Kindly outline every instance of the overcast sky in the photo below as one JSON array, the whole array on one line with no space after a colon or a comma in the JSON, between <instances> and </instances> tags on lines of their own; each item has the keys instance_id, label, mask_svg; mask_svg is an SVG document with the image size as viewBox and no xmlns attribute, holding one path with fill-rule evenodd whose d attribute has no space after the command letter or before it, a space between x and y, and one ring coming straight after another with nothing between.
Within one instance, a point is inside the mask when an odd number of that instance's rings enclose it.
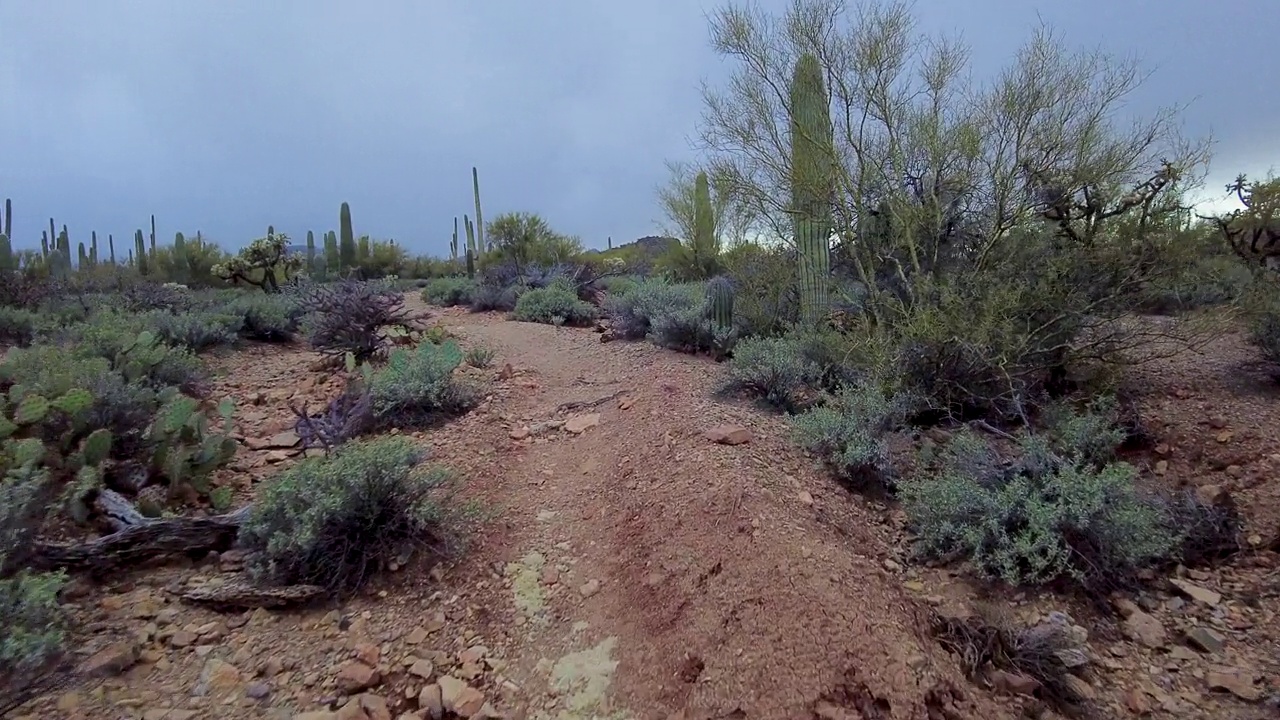
<instances>
[{"instance_id":1,"label":"overcast sky","mask_svg":"<svg viewBox=\"0 0 1280 720\"><path fill-rule=\"evenodd\" d=\"M162 238L197 230L234 248L273 225L297 237L336 228L340 202L351 202L356 233L395 239L418 252L446 253L454 216L472 212L470 168L478 165L485 213L531 210L594 247L654 233L658 216L652 188L665 178L663 159L689 159L701 109L698 80L722 77L725 70L709 47L705 14L719 4L708 0L587 0L451 2L428 0L0 0L0 196L15 201L15 242L30 247L51 216L71 227L73 243L93 230L127 238L155 212ZM1280 62L1274 53L1280 25L1278 0L1082 0L1042 2L1023 0L918 0L922 30L957 32L973 47L974 72L980 77L1005 63L1040 18L1083 43L1136 54L1157 72L1132 103L1138 108L1191 100L1186 129L1217 137L1212 191L1243 169L1257 175L1280 163ZM760 0L765 7L785 8L789 0Z\"/></svg>"}]
</instances>

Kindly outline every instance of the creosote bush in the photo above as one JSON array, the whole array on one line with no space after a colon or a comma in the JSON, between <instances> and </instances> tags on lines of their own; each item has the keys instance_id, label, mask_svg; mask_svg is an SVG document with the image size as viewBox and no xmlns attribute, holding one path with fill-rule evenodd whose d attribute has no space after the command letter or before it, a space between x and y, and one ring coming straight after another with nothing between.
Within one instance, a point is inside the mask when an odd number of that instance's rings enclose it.
<instances>
[{"instance_id":1,"label":"creosote bush","mask_svg":"<svg viewBox=\"0 0 1280 720\"><path fill-rule=\"evenodd\" d=\"M441 307L460 306L471 306L477 287L475 281L469 278L461 277L432 278L422 290L421 297L424 302Z\"/></svg>"},{"instance_id":2,"label":"creosote bush","mask_svg":"<svg viewBox=\"0 0 1280 720\"><path fill-rule=\"evenodd\" d=\"M793 337L751 337L738 342L729 363L725 386L727 390L748 394L784 411L796 411L804 405L806 392L816 384L821 374L821 367L801 354Z\"/></svg>"},{"instance_id":3,"label":"creosote bush","mask_svg":"<svg viewBox=\"0 0 1280 720\"><path fill-rule=\"evenodd\" d=\"M478 403L479 395L476 388L454 377L454 370L463 362L463 354L456 342L448 341L441 344L422 342L412 350L402 348L392 351L385 366L373 373L368 382L374 423L379 427L415 427L429 425L451 415L467 411Z\"/></svg>"},{"instance_id":4,"label":"creosote bush","mask_svg":"<svg viewBox=\"0 0 1280 720\"><path fill-rule=\"evenodd\" d=\"M442 554L451 546L445 525L448 517L439 495L451 478L442 468L420 468L425 453L409 438L393 436L347 443L326 457L308 458L276 476L263 488L251 514L241 531L240 540L254 552L249 570L257 580L275 585L315 584L337 592L350 592L359 588L371 575L414 548Z\"/></svg>"},{"instance_id":5,"label":"creosote bush","mask_svg":"<svg viewBox=\"0 0 1280 720\"><path fill-rule=\"evenodd\" d=\"M594 306L579 299L575 288L568 281L558 280L545 287L527 290L518 297L512 314L512 318L519 321L558 325L583 326L591 322L597 317L597 310Z\"/></svg>"},{"instance_id":6,"label":"creosote bush","mask_svg":"<svg viewBox=\"0 0 1280 720\"><path fill-rule=\"evenodd\" d=\"M840 388L823 403L791 418L793 431L798 443L825 460L841 478L856 489L880 490L893 489L895 475L890 456L887 435L905 421L911 406L907 396L887 394L883 389L871 383L845 385Z\"/></svg>"}]
</instances>

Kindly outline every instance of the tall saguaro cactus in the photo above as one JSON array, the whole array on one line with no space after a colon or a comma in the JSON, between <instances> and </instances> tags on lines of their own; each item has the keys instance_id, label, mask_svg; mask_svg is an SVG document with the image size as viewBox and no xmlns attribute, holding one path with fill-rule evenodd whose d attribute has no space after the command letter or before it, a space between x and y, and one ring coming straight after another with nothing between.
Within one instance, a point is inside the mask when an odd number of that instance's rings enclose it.
<instances>
[{"instance_id":1,"label":"tall saguaro cactus","mask_svg":"<svg viewBox=\"0 0 1280 720\"><path fill-rule=\"evenodd\" d=\"M133 253L134 262L140 275L146 276L148 273L148 266L146 248L143 232L140 228L135 231L135 247Z\"/></svg>"},{"instance_id":2,"label":"tall saguaro cactus","mask_svg":"<svg viewBox=\"0 0 1280 720\"><path fill-rule=\"evenodd\" d=\"M157 247L156 232L156 223L154 213L150 217L150 249L149 260L154 262L156 258Z\"/></svg>"},{"instance_id":3,"label":"tall saguaro cactus","mask_svg":"<svg viewBox=\"0 0 1280 720\"><path fill-rule=\"evenodd\" d=\"M340 266L343 271L348 271L356 266L357 258L357 248L353 230L351 212L348 203L343 202L340 209L340 239L339 243L340 255Z\"/></svg>"},{"instance_id":4,"label":"tall saguaro cactus","mask_svg":"<svg viewBox=\"0 0 1280 720\"><path fill-rule=\"evenodd\" d=\"M790 88L791 113L790 122L792 192L791 207L798 258L801 310L801 319L805 324L818 325L828 308L828 288L830 269L831 204L835 194L834 138L828 98L824 84L822 67L814 55L806 52L797 59Z\"/></svg>"},{"instance_id":5,"label":"tall saguaro cactus","mask_svg":"<svg viewBox=\"0 0 1280 720\"><path fill-rule=\"evenodd\" d=\"M190 273L190 263L187 252L187 244L183 233L176 232L172 252L175 277L171 278L176 282L185 284L191 280Z\"/></svg>"},{"instance_id":6,"label":"tall saguaro cactus","mask_svg":"<svg viewBox=\"0 0 1280 720\"><path fill-rule=\"evenodd\" d=\"M108 238L108 244L110 261L113 266L117 263L114 245L113 235L109 233Z\"/></svg>"},{"instance_id":7,"label":"tall saguaro cactus","mask_svg":"<svg viewBox=\"0 0 1280 720\"><path fill-rule=\"evenodd\" d=\"M325 236L324 241L324 254L326 273L339 274L341 269L341 257L339 248L339 244L336 233L332 231L328 231Z\"/></svg>"},{"instance_id":8,"label":"tall saguaro cactus","mask_svg":"<svg viewBox=\"0 0 1280 720\"><path fill-rule=\"evenodd\" d=\"M484 243L484 228L477 168L473 166L473 190L476 218L475 222L476 230L476 235L475 252L477 260L482 257L486 250Z\"/></svg>"},{"instance_id":9,"label":"tall saguaro cactus","mask_svg":"<svg viewBox=\"0 0 1280 720\"><path fill-rule=\"evenodd\" d=\"M5 198L2 228L1 234L8 238L12 238L12 203L11 199Z\"/></svg>"},{"instance_id":10,"label":"tall saguaro cactus","mask_svg":"<svg viewBox=\"0 0 1280 720\"><path fill-rule=\"evenodd\" d=\"M450 251L451 261L456 265L458 261L459 255L458 219L455 215L453 231L450 247Z\"/></svg>"},{"instance_id":11,"label":"tall saguaro cactus","mask_svg":"<svg viewBox=\"0 0 1280 720\"><path fill-rule=\"evenodd\" d=\"M694 199L694 236L691 240L691 248L695 264L701 273L709 273L712 269L719 250L716 246L714 209L712 205L709 180L706 172L699 172L695 180Z\"/></svg>"}]
</instances>

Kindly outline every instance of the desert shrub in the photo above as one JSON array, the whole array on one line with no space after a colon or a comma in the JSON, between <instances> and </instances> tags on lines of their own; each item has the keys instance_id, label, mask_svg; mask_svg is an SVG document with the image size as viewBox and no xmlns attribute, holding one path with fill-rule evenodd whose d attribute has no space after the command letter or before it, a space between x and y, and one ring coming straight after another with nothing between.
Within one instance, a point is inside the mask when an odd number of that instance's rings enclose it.
<instances>
[{"instance_id":1,"label":"desert shrub","mask_svg":"<svg viewBox=\"0 0 1280 720\"><path fill-rule=\"evenodd\" d=\"M513 286L500 286L486 282L477 285L474 290L469 308L474 312L499 311L505 311L509 312L514 310L518 301L519 289Z\"/></svg>"},{"instance_id":2,"label":"desert shrub","mask_svg":"<svg viewBox=\"0 0 1280 720\"><path fill-rule=\"evenodd\" d=\"M595 307L579 299L574 289L566 283L558 282L545 287L530 289L519 296L513 312L513 319L520 321L559 325L583 325L588 324L595 319L597 312Z\"/></svg>"},{"instance_id":3,"label":"desert shrub","mask_svg":"<svg viewBox=\"0 0 1280 720\"><path fill-rule=\"evenodd\" d=\"M347 381L341 393L329 401L320 412L311 412L305 403L301 407L290 403L290 408L296 417L295 428L304 448L321 448L328 451L363 434L374 425L371 395L364 377L351 377Z\"/></svg>"},{"instance_id":4,"label":"desert shrub","mask_svg":"<svg viewBox=\"0 0 1280 720\"><path fill-rule=\"evenodd\" d=\"M856 489L880 490L893 488L895 476L891 463L887 435L904 422L912 406L908 396L890 395L872 382L841 387L825 403L792 417L793 432L799 444L825 460L840 477Z\"/></svg>"},{"instance_id":5,"label":"desert shrub","mask_svg":"<svg viewBox=\"0 0 1280 720\"><path fill-rule=\"evenodd\" d=\"M242 332L247 339L268 342L286 342L291 340L298 327L302 313L293 297L281 294L268 294L240 292L228 306L227 311L243 317Z\"/></svg>"},{"instance_id":6,"label":"desert shrub","mask_svg":"<svg viewBox=\"0 0 1280 720\"><path fill-rule=\"evenodd\" d=\"M455 342L449 341L442 344L423 342L411 350L402 348L392 351L385 366L371 374L369 381L372 415L376 423L383 426L410 427L430 424L446 416L468 410L477 403L478 397L474 388L453 378L453 373L463 360L463 353Z\"/></svg>"},{"instance_id":7,"label":"desert shrub","mask_svg":"<svg viewBox=\"0 0 1280 720\"><path fill-rule=\"evenodd\" d=\"M661 279L651 279L640 283L625 295L606 297L604 309L611 319L612 329L625 339L640 339L649 335L656 320L682 314L686 317L692 317L692 313L701 313L705 303L705 289L702 283L673 284Z\"/></svg>"},{"instance_id":8,"label":"desert shrub","mask_svg":"<svg viewBox=\"0 0 1280 720\"><path fill-rule=\"evenodd\" d=\"M421 291L422 300L429 304L442 307L459 306L466 306L471 305L476 288L476 282L470 278L460 277L447 277L430 280Z\"/></svg>"},{"instance_id":9,"label":"desert shrub","mask_svg":"<svg viewBox=\"0 0 1280 720\"><path fill-rule=\"evenodd\" d=\"M898 493L919 540L918 549L925 556L938 559L967 558L982 575L1017 586L1072 581L1104 593L1129 582L1138 570L1158 562L1176 552L1181 538L1159 502L1140 493L1134 485L1135 469L1124 463L1093 464L1086 460L1089 449L1064 447L1045 438L1025 434L1019 438L1016 461L1006 462L987 439L965 430L950 440L936 466L900 483Z\"/></svg>"},{"instance_id":10,"label":"desert shrub","mask_svg":"<svg viewBox=\"0 0 1280 720\"><path fill-rule=\"evenodd\" d=\"M327 285L312 285L299 292L298 308L305 313L304 324L310 346L322 354L330 356L344 356L349 353L359 362L385 353L391 342L390 331L394 328L404 329L407 321L403 295L388 283L380 281L344 280L338 283Z\"/></svg>"},{"instance_id":11,"label":"desert shrub","mask_svg":"<svg viewBox=\"0 0 1280 720\"><path fill-rule=\"evenodd\" d=\"M0 307L0 344L23 346L29 345L35 339L40 318L38 314L30 310L16 307Z\"/></svg>"},{"instance_id":12,"label":"desert shrub","mask_svg":"<svg viewBox=\"0 0 1280 720\"><path fill-rule=\"evenodd\" d=\"M1253 270L1234 257L1224 256L1201 258L1188 267L1154 281L1148 291L1150 298L1139 305L1143 311L1159 313L1176 313L1234 303L1246 297L1255 280Z\"/></svg>"},{"instance_id":13,"label":"desert shrub","mask_svg":"<svg viewBox=\"0 0 1280 720\"><path fill-rule=\"evenodd\" d=\"M596 281L600 288L611 295L618 296L626 295L643 281L643 277L636 275L614 275L600 278Z\"/></svg>"},{"instance_id":14,"label":"desert shrub","mask_svg":"<svg viewBox=\"0 0 1280 720\"><path fill-rule=\"evenodd\" d=\"M733 355L728 364L726 389L747 394L785 411L795 411L804 404L803 398L805 391L813 387L821 377L821 367L801 353L794 337L752 337L743 339L734 348Z\"/></svg>"},{"instance_id":15,"label":"desert shrub","mask_svg":"<svg viewBox=\"0 0 1280 720\"><path fill-rule=\"evenodd\" d=\"M1272 363L1280 363L1280 298L1273 298L1264 299L1254 310L1250 319L1250 339L1260 350L1265 359Z\"/></svg>"},{"instance_id":16,"label":"desert shrub","mask_svg":"<svg viewBox=\"0 0 1280 720\"><path fill-rule=\"evenodd\" d=\"M238 334L244 323L244 316L232 314L192 311L181 314L175 314L164 311L154 311L143 317L145 325L162 340L171 345L187 348L197 352L214 347L233 344L238 338Z\"/></svg>"},{"instance_id":17,"label":"desert shrub","mask_svg":"<svg viewBox=\"0 0 1280 720\"><path fill-rule=\"evenodd\" d=\"M782 332L799 319L798 264L793 250L765 247L757 244L747 243L727 250L722 257L725 274L732 279L738 291L735 296L734 309L735 319L746 335L770 335Z\"/></svg>"},{"instance_id":18,"label":"desert shrub","mask_svg":"<svg viewBox=\"0 0 1280 720\"><path fill-rule=\"evenodd\" d=\"M423 450L407 437L386 437L348 443L327 457L307 458L276 476L262 491L240 533L241 542L255 551L249 570L258 580L281 585L314 583L334 591L352 591L359 588L371 575L415 547L438 551L448 544L442 525L446 515L436 496L450 477L441 469L420 470L418 466L424 458Z\"/></svg>"},{"instance_id":19,"label":"desert shrub","mask_svg":"<svg viewBox=\"0 0 1280 720\"><path fill-rule=\"evenodd\" d=\"M650 340L662 347L680 352L692 353L707 352L712 354L718 359L728 356L733 350L739 337L735 328L720 328L709 316L709 311L705 302L695 307L682 309L657 316L652 320L649 335Z\"/></svg>"},{"instance_id":20,"label":"desert shrub","mask_svg":"<svg viewBox=\"0 0 1280 720\"><path fill-rule=\"evenodd\" d=\"M480 345L470 347L467 351L465 359L468 365L481 369L487 368L491 366L496 354L494 350L486 346Z\"/></svg>"},{"instance_id":21,"label":"desert shrub","mask_svg":"<svg viewBox=\"0 0 1280 720\"><path fill-rule=\"evenodd\" d=\"M139 313L155 310L166 310L172 312L181 312L189 309L193 301L193 295L190 290L180 285L142 281L123 284L116 293L119 303L118 308L131 313Z\"/></svg>"}]
</instances>

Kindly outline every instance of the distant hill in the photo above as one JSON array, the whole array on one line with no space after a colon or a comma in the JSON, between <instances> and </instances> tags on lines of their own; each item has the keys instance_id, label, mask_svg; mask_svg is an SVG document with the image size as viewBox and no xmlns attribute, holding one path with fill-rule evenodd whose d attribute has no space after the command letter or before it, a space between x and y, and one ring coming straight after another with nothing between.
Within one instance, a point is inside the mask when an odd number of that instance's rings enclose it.
<instances>
[{"instance_id":1,"label":"distant hill","mask_svg":"<svg viewBox=\"0 0 1280 720\"><path fill-rule=\"evenodd\" d=\"M616 251L626 248L634 248L640 250L646 257L658 257L680 243L676 238L661 236L646 236L625 244L615 245L611 250ZM601 254L610 251L607 249L589 249L586 254Z\"/></svg>"}]
</instances>

